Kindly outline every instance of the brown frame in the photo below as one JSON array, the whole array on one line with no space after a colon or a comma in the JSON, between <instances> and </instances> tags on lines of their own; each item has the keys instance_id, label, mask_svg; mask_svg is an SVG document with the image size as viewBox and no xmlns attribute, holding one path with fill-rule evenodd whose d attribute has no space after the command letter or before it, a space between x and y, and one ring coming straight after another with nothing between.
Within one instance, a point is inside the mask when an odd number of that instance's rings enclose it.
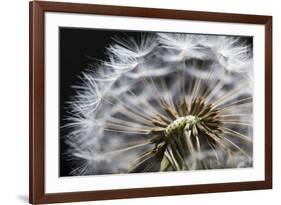
<instances>
[{"instance_id":1,"label":"brown frame","mask_svg":"<svg viewBox=\"0 0 281 205\"><path fill-rule=\"evenodd\" d=\"M261 189L268 189L272 188L272 16L248 15L192 11L144 8L128 7L110 6L86 4L47 2L34 1L29 4L30 14L30 34L29 38L30 46L30 106L30 127L29 158L30 162L29 169L29 199L31 204L81 201L128 198L189 194L217 192L235 191ZM160 187L97 191L46 194L44 191L44 100L45 96L44 91L44 11L95 14L122 16L145 17L169 19L197 20L202 21L221 22L238 23L259 24L265 26L265 147L265 181L260 181L225 183L215 184Z\"/></svg>"}]
</instances>

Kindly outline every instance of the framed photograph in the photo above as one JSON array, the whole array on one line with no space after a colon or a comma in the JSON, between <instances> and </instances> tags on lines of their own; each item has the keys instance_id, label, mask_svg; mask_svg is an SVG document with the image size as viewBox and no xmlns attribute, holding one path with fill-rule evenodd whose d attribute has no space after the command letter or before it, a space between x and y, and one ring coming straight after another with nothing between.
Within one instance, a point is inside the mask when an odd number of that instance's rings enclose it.
<instances>
[{"instance_id":1,"label":"framed photograph","mask_svg":"<svg viewBox=\"0 0 281 205\"><path fill-rule=\"evenodd\" d=\"M272 16L267 16L160 9L35 1L30 3L30 202L34 204L173 195L263 189L271 189L272 182Z\"/></svg>"}]
</instances>

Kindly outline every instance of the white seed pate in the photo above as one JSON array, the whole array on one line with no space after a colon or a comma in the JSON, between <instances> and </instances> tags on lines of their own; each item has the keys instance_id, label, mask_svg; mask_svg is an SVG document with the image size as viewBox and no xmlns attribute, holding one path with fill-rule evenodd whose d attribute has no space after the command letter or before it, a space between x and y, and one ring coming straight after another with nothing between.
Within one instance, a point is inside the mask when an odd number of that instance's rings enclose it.
<instances>
[{"instance_id":1,"label":"white seed pate","mask_svg":"<svg viewBox=\"0 0 281 205\"><path fill-rule=\"evenodd\" d=\"M167 137L171 136L176 133L180 131L183 131L187 125L192 125L197 123L197 122L201 119L197 117L192 115L187 115L189 116L180 117L178 118L168 125L164 132L165 136Z\"/></svg>"}]
</instances>

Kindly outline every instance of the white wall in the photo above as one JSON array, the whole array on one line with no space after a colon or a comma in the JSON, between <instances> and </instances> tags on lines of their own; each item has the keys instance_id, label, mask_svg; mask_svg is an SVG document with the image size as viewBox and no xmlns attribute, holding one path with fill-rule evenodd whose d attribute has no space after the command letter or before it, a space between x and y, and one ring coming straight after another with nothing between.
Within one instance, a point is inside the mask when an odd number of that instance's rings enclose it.
<instances>
[{"instance_id":1,"label":"white wall","mask_svg":"<svg viewBox=\"0 0 281 205\"><path fill-rule=\"evenodd\" d=\"M1 25L0 38L0 67L1 71L0 80L0 154L0 204L26 204L28 192L28 0L18 0L10 1L1 1L0 12L1 17L0 20ZM280 105L281 101L280 92L278 88L281 84L281 81L277 78L281 76L281 62L280 58L281 52L281 7L278 0L205 0L133 0L86 0L82 1L74 0L77 2L86 2L104 4L153 7L179 9L243 13L273 15L274 44L273 48L274 56L273 64L274 68L274 105ZM81 203L82 204L98 204L102 205L111 204L159 204L199 204L234 205L248 203L257 204L262 203L277 204L273 202L281 198L281 165L279 155L281 158L281 151L280 147L281 137L278 132L278 115L281 114L280 107L274 106L274 190L210 194L151 198L139 199L133 199L109 201Z\"/></svg>"}]
</instances>

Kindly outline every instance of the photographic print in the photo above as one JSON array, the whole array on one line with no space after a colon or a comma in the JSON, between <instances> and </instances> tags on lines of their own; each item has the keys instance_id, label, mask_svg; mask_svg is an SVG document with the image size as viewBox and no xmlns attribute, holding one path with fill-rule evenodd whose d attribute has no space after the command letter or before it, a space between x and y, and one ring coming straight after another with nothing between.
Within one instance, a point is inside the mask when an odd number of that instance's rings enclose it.
<instances>
[{"instance_id":1,"label":"photographic print","mask_svg":"<svg viewBox=\"0 0 281 205\"><path fill-rule=\"evenodd\" d=\"M252 123L253 107L253 38L248 36L213 35L196 33L173 33L60 27L59 32L59 41L60 143L60 176L72 176L118 174L183 171L190 171L218 169L240 169L253 167L253 127Z\"/></svg>"}]
</instances>

